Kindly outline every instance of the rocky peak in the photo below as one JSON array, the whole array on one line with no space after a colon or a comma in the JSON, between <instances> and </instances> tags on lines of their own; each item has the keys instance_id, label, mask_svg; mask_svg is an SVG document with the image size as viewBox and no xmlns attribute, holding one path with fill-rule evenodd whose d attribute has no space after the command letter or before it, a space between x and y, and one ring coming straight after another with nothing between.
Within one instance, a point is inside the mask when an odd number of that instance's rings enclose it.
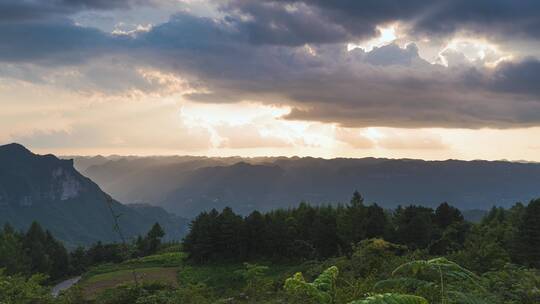
<instances>
[{"instance_id":1,"label":"rocky peak","mask_svg":"<svg viewBox=\"0 0 540 304\"><path fill-rule=\"evenodd\" d=\"M37 203L45 203L49 201L62 201L77 198L85 192L99 189L91 182L74 169L73 164L73 160L62 160L52 155L38 155L31 152L23 146L19 144L9 144L0 146L0 203L24 206L31 206Z\"/></svg>"}]
</instances>

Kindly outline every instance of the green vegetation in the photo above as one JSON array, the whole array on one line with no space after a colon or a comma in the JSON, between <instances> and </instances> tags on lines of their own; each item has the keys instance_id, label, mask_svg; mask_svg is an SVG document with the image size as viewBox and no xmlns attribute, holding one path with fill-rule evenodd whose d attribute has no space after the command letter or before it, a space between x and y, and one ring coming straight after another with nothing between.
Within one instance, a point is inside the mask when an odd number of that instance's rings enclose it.
<instances>
[{"instance_id":1,"label":"green vegetation","mask_svg":"<svg viewBox=\"0 0 540 304\"><path fill-rule=\"evenodd\" d=\"M158 223L154 225L145 238L139 237L137 243L129 245L96 243L87 249L79 247L69 253L62 243L53 237L49 231L44 231L38 222L33 222L26 233L16 231L7 223L0 232L0 266L8 275L15 274L31 275L37 273L46 275L45 282L53 282L71 276L83 273L94 265L107 268L107 264L114 264L116 268L118 264L135 265L139 263L148 264L153 262L149 258L133 259L129 258L144 256L155 253L161 246L161 239L164 234ZM181 253L176 252L157 259L152 266L159 266L178 265L178 260L182 258ZM149 244L144 246L139 244Z\"/></svg>"},{"instance_id":2,"label":"green vegetation","mask_svg":"<svg viewBox=\"0 0 540 304\"><path fill-rule=\"evenodd\" d=\"M534 200L527 205L517 204L511 209L493 208L482 221L476 224L466 222L458 210L445 203L434 209L416 206L401 207L392 212L383 210L375 205L365 205L360 195L356 193L348 206L313 207L305 203L294 209L272 211L266 214L255 212L244 218L227 208L221 212L213 211L202 214L194 220L191 231L182 244L161 244L161 232L156 226L145 236L126 247L114 244L97 244L87 249L78 249L67 255L69 269L74 269L73 262L89 259L81 283L53 299L44 284L48 282L43 275L33 275L41 269L50 270L53 263L45 253L48 268L39 263L43 257L35 253L40 247L25 240L27 234L37 240L48 235L35 226L25 235L18 234L8 227L2 231L1 253L11 261L0 276L0 304L34 303L91 304L133 303L138 304L217 303L368 304L540 304L540 272L538 268L537 244L539 233L537 217L540 200ZM26 256L19 257L8 254L20 248L32 248ZM32 263L18 264L19 260L26 261L27 257L36 260Z\"/></svg>"}]
</instances>

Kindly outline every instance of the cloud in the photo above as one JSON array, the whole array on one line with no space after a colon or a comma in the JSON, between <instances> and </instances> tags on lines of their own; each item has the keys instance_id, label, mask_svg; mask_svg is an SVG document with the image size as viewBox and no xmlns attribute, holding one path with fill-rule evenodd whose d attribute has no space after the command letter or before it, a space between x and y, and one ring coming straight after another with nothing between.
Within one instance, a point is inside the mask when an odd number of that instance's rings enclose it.
<instances>
[{"instance_id":1,"label":"cloud","mask_svg":"<svg viewBox=\"0 0 540 304\"><path fill-rule=\"evenodd\" d=\"M302 4L307 6L332 25L344 27L351 36L368 36L375 32L377 25L394 22L404 23L411 27L411 31L423 35L448 35L465 30L493 36L521 36L537 40L540 29L540 21L537 17L540 13L540 2L533 0L513 1L499 0L495 1L487 0L468 1L464 0L436 0L427 2L422 0L403 1L399 0L374 0L360 1L338 0L331 1L321 0L268 0L262 2L283 5L281 6ZM255 1L238 0L233 2L242 8Z\"/></svg>"},{"instance_id":2,"label":"cloud","mask_svg":"<svg viewBox=\"0 0 540 304\"><path fill-rule=\"evenodd\" d=\"M360 134L359 130L344 128L335 128L335 136L337 140L348 144L354 148L359 149L367 149L374 148L375 144L372 140Z\"/></svg>"},{"instance_id":3,"label":"cloud","mask_svg":"<svg viewBox=\"0 0 540 304\"><path fill-rule=\"evenodd\" d=\"M408 132L394 132L386 131L383 137L376 142L378 146L386 149L397 150L440 150L449 148L442 140L439 136L420 131Z\"/></svg>"},{"instance_id":4,"label":"cloud","mask_svg":"<svg viewBox=\"0 0 540 304\"><path fill-rule=\"evenodd\" d=\"M231 1L221 7L222 11L227 14L226 20L236 26L240 31L244 32L249 42L256 45L276 45L299 46L308 43L331 43L349 40L356 37L341 25L330 21L322 15L316 7L309 6L303 3L296 3L284 6L282 2L274 1L240 1ZM375 32L370 31L369 35Z\"/></svg>"},{"instance_id":5,"label":"cloud","mask_svg":"<svg viewBox=\"0 0 540 304\"><path fill-rule=\"evenodd\" d=\"M112 51L117 41L113 40L111 36L95 29L82 27L75 25L72 21L65 19L51 21L36 21L20 23L16 22L8 23L0 23L0 37L2 37L2 47L0 47L0 61L11 62L37 62L43 64L58 64L62 65L79 63L103 53Z\"/></svg>"},{"instance_id":6,"label":"cloud","mask_svg":"<svg viewBox=\"0 0 540 304\"><path fill-rule=\"evenodd\" d=\"M414 60L421 61L421 60L418 54L418 49L415 44L410 44L404 49L397 45L392 43L373 50L367 53L365 59L366 62L375 65L403 65L407 66L412 64Z\"/></svg>"},{"instance_id":7,"label":"cloud","mask_svg":"<svg viewBox=\"0 0 540 304\"><path fill-rule=\"evenodd\" d=\"M491 77L490 82L490 86L493 90L497 91L528 95L536 98L540 98L540 61L533 58L528 58L519 62L504 62L497 66L495 73Z\"/></svg>"},{"instance_id":8,"label":"cloud","mask_svg":"<svg viewBox=\"0 0 540 304\"><path fill-rule=\"evenodd\" d=\"M222 139L219 145L220 148L245 149L256 148L277 148L292 147L293 144L284 139L271 134L263 135L255 124L248 124L246 125L240 125L236 126L228 125L221 125L214 127L215 130Z\"/></svg>"},{"instance_id":9,"label":"cloud","mask_svg":"<svg viewBox=\"0 0 540 304\"><path fill-rule=\"evenodd\" d=\"M482 29L498 21L502 27L509 20L505 10L525 19L514 22L523 35L530 35L525 25L537 22L529 18L538 6L529 1L519 2L530 12L517 12L517 2L482 0L473 4L459 0L426 2L420 1L271 1L233 0L219 6L223 17L200 17L184 12L173 15L169 21L131 35L115 35L93 28L80 26L69 18L69 12L85 9L113 9L137 4L133 2L76 1L69 5L62 2L24 2L26 6L36 8L45 4L59 18L32 17L27 9L0 23L0 35L4 40L0 52L0 59L3 63L34 65L52 70L68 66L75 70L74 82L58 80L54 84L77 90L88 88L110 94L131 90L154 91L167 88L140 75L141 67L177 76L196 89L185 92L185 97L197 102L220 103L251 101L274 105L286 105L293 110L284 119L337 123L345 127L379 126L413 128L421 127L470 128L510 128L540 125L540 98L538 89L539 61L533 58L500 63L494 68L458 63L467 59L453 53L452 62L458 62L447 67L432 64L420 57L416 44L404 46L394 43L367 52L361 49L347 51L344 42L374 35L378 24L399 20L410 23L414 32L447 33L457 30L458 23L470 29ZM435 16L447 21L445 29L438 27L430 21ZM98 63L111 58L119 61L108 66ZM15 10L16 2L10 1L9 5ZM493 13L493 18L487 18L487 12Z\"/></svg>"},{"instance_id":10,"label":"cloud","mask_svg":"<svg viewBox=\"0 0 540 304\"><path fill-rule=\"evenodd\" d=\"M96 148L121 149L129 148L134 149L139 149L143 147L156 150L163 149L175 151L189 151L191 152L205 150L211 146L210 140L210 136L206 130L200 129L190 129L184 126L164 136L155 136L155 131L148 130L147 125L139 124L141 127L134 127L136 124L132 122L131 125L138 132L135 132L119 128L113 131L110 130L115 124L102 122L102 126L98 127L94 124L79 124L75 123L66 130L36 130L31 133L12 136L10 140L16 142L38 149L51 149L58 148L63 149L67 148L74 149Z\"/></svg>"},{"instance_id":11,"label":"cloud","mask_svg":"<svg viewBox=\"0 0 540 304\"><path fill-rule=\"evenodd\" d=\"M62 16L68 16L80 11L89 10L102 10L125 9L137 5L151 5L156 1L130 0L25 0L3 0L0 4L0 24L8 22L23 22L58 18Z\"/></svg>"}]
</instances>

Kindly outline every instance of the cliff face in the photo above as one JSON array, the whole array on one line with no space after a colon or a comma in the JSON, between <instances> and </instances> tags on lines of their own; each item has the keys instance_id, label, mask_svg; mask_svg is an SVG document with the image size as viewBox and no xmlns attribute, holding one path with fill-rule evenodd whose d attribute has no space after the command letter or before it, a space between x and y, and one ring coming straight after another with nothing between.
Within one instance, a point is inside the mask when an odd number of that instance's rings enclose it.
<instances>
[{"instance_id":1,"label":"cliff face","mask_svg":"<svg viewBox=\"0 0 540 304\"><path fill-rule=\"evenodd\" d=\"M99 188L89 180L81 175L74 169L72 160L61 160L52 155L38 155L34 154L22 146L17 144L11 144L0 146L0 205L4 205L28 207L38 204L44 204L51 201L63 201L71 199L75 199L93 191L99 191Z\"/></svg>"},{"instance_id":2,"label":"cliff face","mask_svg":"<svg viewBox=\"0 0 540 304\"><path fill-rule=\"evenodd\" d=\"M72 160L62 160L52 155L37 155L18 144L0 145L0 224L9 223L20 229L24 229L36 220L69 245L88 244L99 240L104 241L117 241L117 234L113 231L112 218L106 200L107 195L93 182L74 169ZM177 216L171 215L165 212L149 212L123 205L116 201L112 201L113 210L121 216L120 224L125 233L130 237L145 233L154 222L160 222L171 239L179 239L185 231L187 221Z\"/></svg>"}]
</instances>

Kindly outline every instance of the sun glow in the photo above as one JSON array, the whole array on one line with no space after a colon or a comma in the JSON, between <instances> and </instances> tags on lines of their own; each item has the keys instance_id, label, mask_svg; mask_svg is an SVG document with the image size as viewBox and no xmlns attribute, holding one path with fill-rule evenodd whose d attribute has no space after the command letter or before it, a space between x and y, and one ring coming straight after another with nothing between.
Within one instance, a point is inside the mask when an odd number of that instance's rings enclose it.
<instances>
[{"instance_id":1,"label":"sun glow","mask_svg":"<svg viewBox=\"0 0 540 304\"><path fill-rule=\"evenodd\" d=\"M500 49L499 46L485 39L480 38L460 37L456 37L449 42L439 53L439 59L442 64L446 66L450 65L448 58L449 52L452 52L462 54L468 61L473 62L481 63L486 66L493 67L502 61L513 59L513 55Z\"/></svg>"},{"instance_id":2,"label":"sun glow","mask_svg":"<svg viewBox=\"0 0 540 304\"><path fill-rule=\"evenodd\" d=\"M367 127L362 133L362 135L369 139L373 141L376 141L384 137L385 135L376 128L372 127Z\"/></svg>"},{"instance_id":3,"label":"sun glow","mask_svg":"<svg viewBox=\"0 0 540 304\"><path fill-rule=\"evenodd\" d=\"M396 31L397 25L395 24L385 26L378 26L377 29L379 33L379 36L366 41L361 42L357 44L351 43L348 44L348 51L352 50L356 48L360 48L367 52L371 51L376 47L380 47L389 44L397 39Z\"/></svg>"}]
</instances>

